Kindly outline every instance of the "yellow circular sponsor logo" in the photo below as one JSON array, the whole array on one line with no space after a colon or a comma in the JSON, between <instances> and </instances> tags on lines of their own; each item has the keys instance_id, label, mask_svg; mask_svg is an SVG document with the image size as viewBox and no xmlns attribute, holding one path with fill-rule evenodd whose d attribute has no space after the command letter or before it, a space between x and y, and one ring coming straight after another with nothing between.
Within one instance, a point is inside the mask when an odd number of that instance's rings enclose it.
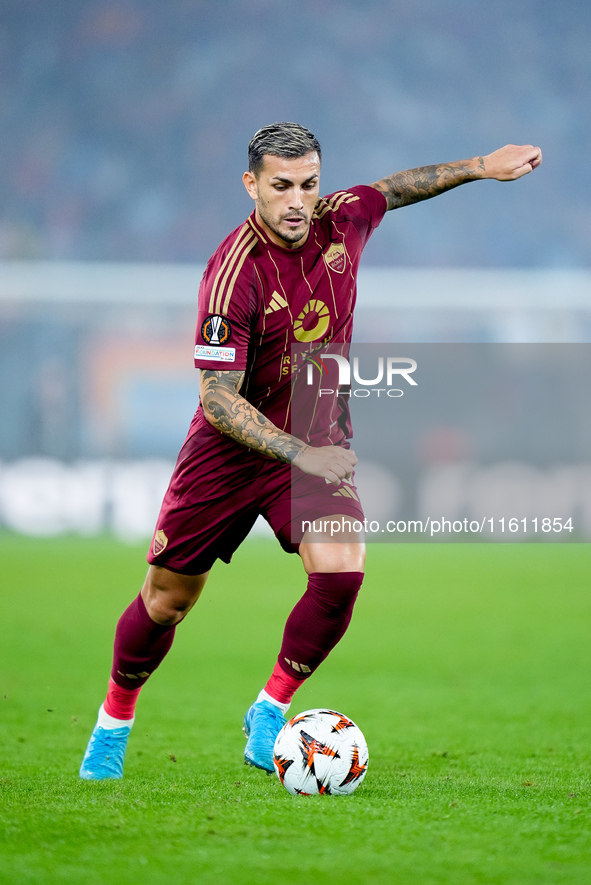
<instances>
[{"instance_id":1,"label":"yellow circular sponsor logo","mask_svg":"<svg viewBox=\"0 0 591 885\"><path fill-rule=\"evenodd\" d=\"M324 336L330 325L331 318L329 309L323 301L313 299L308 302L294 322L294 334L297 341L305 343L317 340Z\"/></svg>"}]
</instances>

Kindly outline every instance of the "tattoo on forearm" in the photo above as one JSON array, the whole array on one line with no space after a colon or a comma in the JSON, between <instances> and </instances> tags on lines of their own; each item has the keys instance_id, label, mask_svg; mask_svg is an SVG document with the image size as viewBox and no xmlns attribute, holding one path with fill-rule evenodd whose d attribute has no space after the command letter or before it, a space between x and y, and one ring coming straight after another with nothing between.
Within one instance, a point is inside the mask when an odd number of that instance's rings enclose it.
<instances>
[{"instance_id":1,"label":"tattoo on forearm","mask_svg":"<svg viewBox=\"0 0 591 885\"><path fill-rule=\"evenodd\" d=\"M478 158L445 164L424 166L396 173L372 184L372 186L382 192L386 196L388 209L394 209L433 197L464 183L484 177L485 167L483 156Z\"/></svg>"},{"instance_id":2,"label":"tattoo on forearm","mask_svg":"<svg viewBox=\"0 0 591 885\"><path fill-rule=\"evenodd\" d=\"M296 455L306 446L303 442L278 428L250 403L238 393L242 385L245 373L241 371L225 371L201 370L201 400L207 419L217 430L238 442L261 453L286 463L292 462Z\"/></svg>"}]
</instances>

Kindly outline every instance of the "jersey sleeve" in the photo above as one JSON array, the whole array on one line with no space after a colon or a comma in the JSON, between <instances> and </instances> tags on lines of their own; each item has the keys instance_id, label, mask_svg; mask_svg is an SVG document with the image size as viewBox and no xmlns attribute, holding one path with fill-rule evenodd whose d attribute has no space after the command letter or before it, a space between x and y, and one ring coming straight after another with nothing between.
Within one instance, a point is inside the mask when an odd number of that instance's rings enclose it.
<instances>
[{"instance_id":1,"label":"jersey sleeve","mask_svg":"<svg viewBox=\"0 0 591 885\"><path fill-rule=\"evenodd\" d=\"M339 216L354 225L361 239L361 249L365 246L371 235L383 219L387 208L387 202L385 196L375 188L368 185L358 185L347 190L345 199L339 200L338 209Z\"/></svg>"},{"instance_id":2,"label":"jersey sleeve","mask_svg":"<svg viewBox=\"0 0 591 885\"><path fill-rule=\"evenodd\" d=\"M214 261L209 264L203 276L199 290L197 326L196 330L194 360L196 368L229 371L236 370L243 371L247 368L248 354L256 295L248 265L240 269L234 278L230 273L228 285L223 285L226 268Z\"/></svg>"}]
</instances>

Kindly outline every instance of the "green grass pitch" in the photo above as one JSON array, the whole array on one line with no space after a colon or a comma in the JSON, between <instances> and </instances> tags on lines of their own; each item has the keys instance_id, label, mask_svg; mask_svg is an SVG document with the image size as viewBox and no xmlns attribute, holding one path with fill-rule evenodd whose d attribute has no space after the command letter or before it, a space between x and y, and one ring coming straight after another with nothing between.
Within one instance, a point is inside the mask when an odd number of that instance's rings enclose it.
<instances>
[{"instance_id":1,"label":"green grass pitch","mask_svg":"<svg viewBox=\"0 0 591 885\"><path fill-rule=\"evenodd\" d=\"M273 666L285 617L304 586L302 565L267 538L247 542L229 566L217 565L201 600L178 632L173 650L141 695L122 782L82 783L76 773L107 682L114 622L136 592L146 569L142 551L107 540L62 539L37 541L0 536L0 883L76 883L80 885L235 885L273 885L494 883L530 885L591 882L590 793L591 738L590 545L410 545L369 547L366 582L348 635L296 698L292 712L327 704L354 718L366 733L371 762L364 785L351 797L291 797L274 777L243 766L242 716Z\"/></svg>"}]
</instances>

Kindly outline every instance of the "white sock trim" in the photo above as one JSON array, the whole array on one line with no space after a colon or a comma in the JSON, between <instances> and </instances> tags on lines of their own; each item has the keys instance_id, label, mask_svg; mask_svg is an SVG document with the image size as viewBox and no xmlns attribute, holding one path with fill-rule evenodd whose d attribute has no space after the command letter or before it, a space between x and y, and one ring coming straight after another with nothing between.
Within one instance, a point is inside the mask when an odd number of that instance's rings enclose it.
<instances>
[{"instance_id":1,"label":"white sock trim","mask_svg":"<svg viewBox=\"0 0 591 885\"><path fill-rule=\"evenodd\" d=\"M135 717L126 720L118 719L107 714L104 708L104 704L102 704L98 711L97 725L105 729L114 729L124 727L132 727L135 721Z\"/></svg>"},{"instance_id":2,"label":"white sock trim","mask_svg":"<svg viewBox=\"0 0 591 885\"><path fill-rule=\"evenodd\" d=\"M286 703L282 703L274 698L263 688L259 693L259 694L256 700L257 703L264 700L274 705L279 708L284 715L286 714L290 706L290 702Z\"/></svg>"}]
</instances>

